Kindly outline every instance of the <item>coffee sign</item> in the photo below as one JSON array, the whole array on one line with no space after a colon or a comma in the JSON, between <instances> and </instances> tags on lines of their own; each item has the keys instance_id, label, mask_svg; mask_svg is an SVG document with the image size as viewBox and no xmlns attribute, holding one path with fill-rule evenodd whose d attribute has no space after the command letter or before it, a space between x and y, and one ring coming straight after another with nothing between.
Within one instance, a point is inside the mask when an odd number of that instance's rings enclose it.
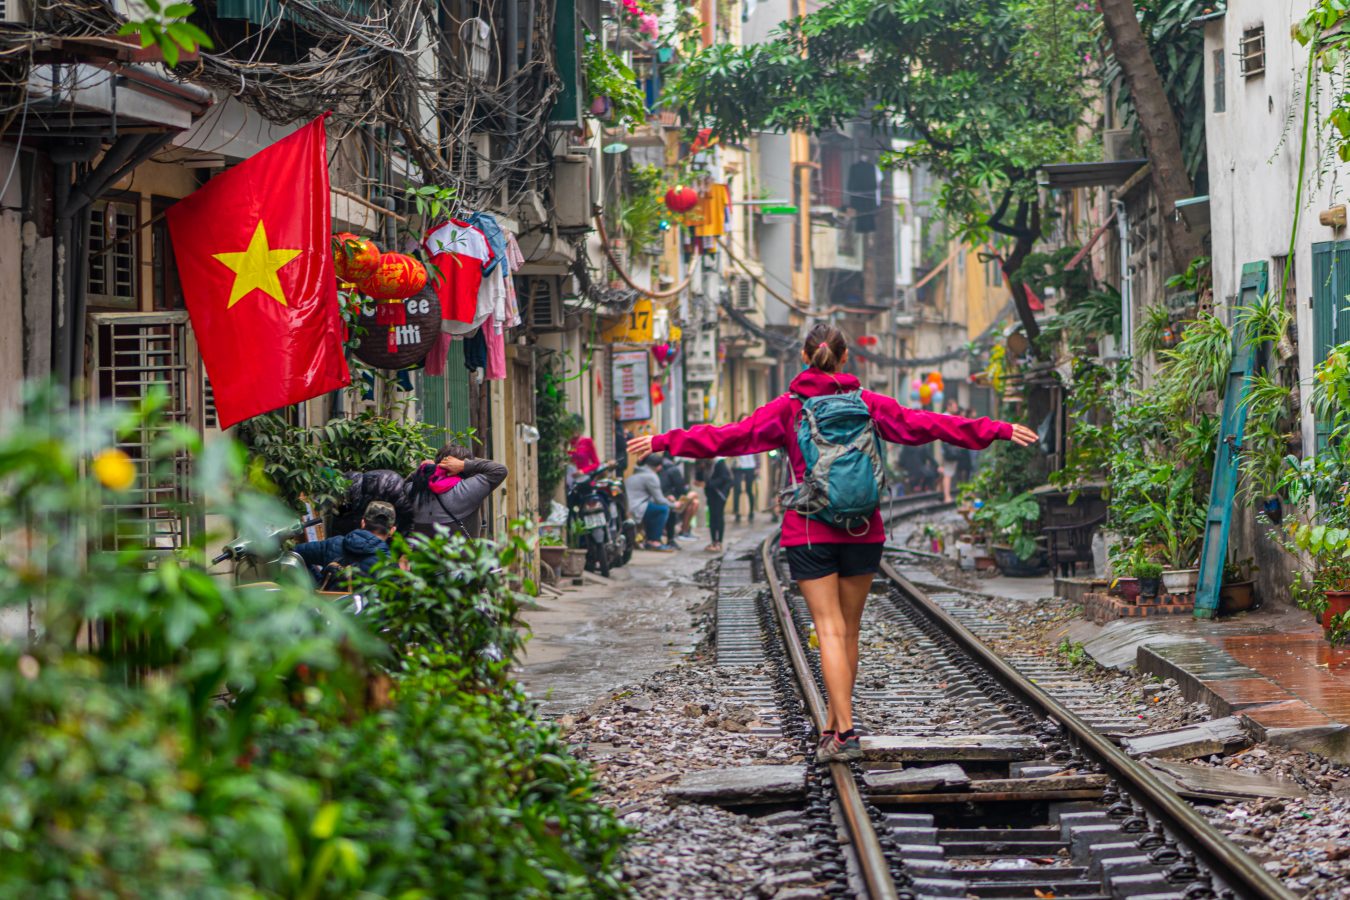
<instances>
[{"instance_id":1,"label":"coffee sign","mask_svg":"<svg viewBox=\"0 0 1350 900\"><path fill-rule=\"evenodd\" d=\"M441 310L439 301L433 290L428 287L401 303L406 311L404 324L388 325L377 324L377 307L384 304L366 298L361 310L361 325L365 331L353 353L358 359L375 368L396 370L420 365L437 341L440 330Z\"/></svg>"}]
</instances>

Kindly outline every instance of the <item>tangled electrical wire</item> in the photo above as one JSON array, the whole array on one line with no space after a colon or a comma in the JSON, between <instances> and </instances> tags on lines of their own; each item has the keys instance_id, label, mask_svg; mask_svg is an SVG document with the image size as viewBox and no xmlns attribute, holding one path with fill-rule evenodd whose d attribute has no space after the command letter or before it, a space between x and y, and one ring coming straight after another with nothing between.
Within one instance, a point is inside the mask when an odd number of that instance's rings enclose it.
<instances>
[{"instance_id":1,"label":"tangled electrical wire","mask_svg":"<svg viewBox=\"0 0 1350 900\"><path fill-rule=\"evenodd\" d=\"M318 0L277 0L262 6L268 18L260 27L198 11L191 20L209 34L216 47L173 69L172 75L237 99L271 121L284 124L305 120L331 109L335 138L362 128L379 145L384 159L407 158L422 171L414 180L455 189L457 205L471 210L511 204L524 191L537 188L549 170L548 115L562 86L554 64L552 10L550 4L521 3L514 35L504 35L506 4L483 0L475 15L456 16L459 5L437 0L372 0L367 4L335 4ZM33 46L46 35L114 34L123 20L108 3L95 0L36 0L33 28L0 30L0 135L24 108ZM393 164L374 188L382 190L405 174ZM511 68L504 53L513 42L519 57Z\"/></svg>"}]
</instances>

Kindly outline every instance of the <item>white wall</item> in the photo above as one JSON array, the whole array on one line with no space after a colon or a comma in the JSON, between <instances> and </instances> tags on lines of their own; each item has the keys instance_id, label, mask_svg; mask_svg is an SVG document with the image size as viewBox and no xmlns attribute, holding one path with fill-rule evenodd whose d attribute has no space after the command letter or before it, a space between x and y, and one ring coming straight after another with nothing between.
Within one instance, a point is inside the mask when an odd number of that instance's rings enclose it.
<instances>
[{"instance_id":1,"label":"white wall","mask_svg":"<svg viewBox=\"0 0 1350 900\"><path fill-rule=\"evenodd\" d=\"M1206 23L1206 99L1215 305L1226 304L1238 291L1241 269L1246 262L1268 261L1272 288L1278 290L1282 273L1275 260L1288 254L1294 227L1307 50L1289 37L1291 28L1311 6L1310 0L1230 0L1226 17ZM1346 231L1320 225L1318 212L1346 201L1346 184L1350 182L1350 166L1340 163L1313 121L1309 130L1304 201L1296 236L1294 278L1301 379L1311 377L1314 345L1311 300L1314 295L1311 249L1313 243L1347 239ZM1263 23L1266 37L1265 73L1244 79L1237 56L1243 30ZM1226 61L1224 80L1225 112L1215 112L1215 51L1221 51ZM1323 114L1337 93L1323 77L1319 93ZM1312 446L1312 419L1304 410L1304 447Z\"/></svg>"}]
</instances>

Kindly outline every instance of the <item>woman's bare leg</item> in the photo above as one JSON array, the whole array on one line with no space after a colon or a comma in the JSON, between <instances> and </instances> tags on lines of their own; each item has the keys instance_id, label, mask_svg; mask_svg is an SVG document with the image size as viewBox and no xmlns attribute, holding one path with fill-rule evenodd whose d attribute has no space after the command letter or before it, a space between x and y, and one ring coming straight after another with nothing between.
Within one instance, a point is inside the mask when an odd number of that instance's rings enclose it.
<instances>
[{"instance_id":1,"label":"woman's bare leg","mask_svg":"<svg viewBox=\"0 0 1350 900\"><path fill-rule=\"evenodd\" d=\"M850 669L849 691L850 703L850 718L848 727L852 727L851 708L851 698L856 681L859 663L859 646L860 624L868 594L875 576L871 574L839 578L839 590L840 606L845 628L845 647Z\"/></svg>"},{"instance_id":2,"label":"woman's bare leg","mask_svg":"<svg viewBox=\"0 0 1350 900\"><path fill-rule=\"evenodd\" d=\"M820 647L820 657L827 695L827 709L826 730L845 731L852 727L852 711L851 696L854 671L848 648L848 626L842 608L840 594L841 579L835 573L821 578L799 581L798 585L811 613ZM853 655L856 660L856 629Z\"/></svg>"}]
</instances>

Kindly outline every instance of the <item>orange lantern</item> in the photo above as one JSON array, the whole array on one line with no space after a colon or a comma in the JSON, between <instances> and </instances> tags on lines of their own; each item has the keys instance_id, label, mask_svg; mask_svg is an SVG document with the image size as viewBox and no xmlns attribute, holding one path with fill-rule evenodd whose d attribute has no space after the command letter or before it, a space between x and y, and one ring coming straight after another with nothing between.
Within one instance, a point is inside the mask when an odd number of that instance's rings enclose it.
<instances>
[{"instance_id":1,"label":"orange lantern","mask_svg":"<svg viewBox=\"0 0 1350 900\"><path fill-rule=\"evenodd\" d=\"M699 203L699 194L689 186L674 186L665 193L665 205L674 213L684 213L693 209Z\"/></svg>"},{"instance_id":2,"label":"orange lantern","mask_svg":"<svg viewBox=\"0 0 1350 900\"><path fill-rule=\"evenodd\" d=\"M377 246L371 241L348 232L333 235L333 252L336 276L341 281L347 283L357 283L373 275L379 267L381 254Z\"/></svg>"},{"instance_id":3,"label":"orange lantern","mask_svg":"<svg viewBox=\"0 0 1350 900\"><path fill-rule=\"evenodd\" d=\"M361 292L376 300L400 300L405 299L419 292L427 283L427 271L421 262L409 255L392 252L384 252L379 258L378 268L358 285Z\"/></svg>"}]
</instances>

